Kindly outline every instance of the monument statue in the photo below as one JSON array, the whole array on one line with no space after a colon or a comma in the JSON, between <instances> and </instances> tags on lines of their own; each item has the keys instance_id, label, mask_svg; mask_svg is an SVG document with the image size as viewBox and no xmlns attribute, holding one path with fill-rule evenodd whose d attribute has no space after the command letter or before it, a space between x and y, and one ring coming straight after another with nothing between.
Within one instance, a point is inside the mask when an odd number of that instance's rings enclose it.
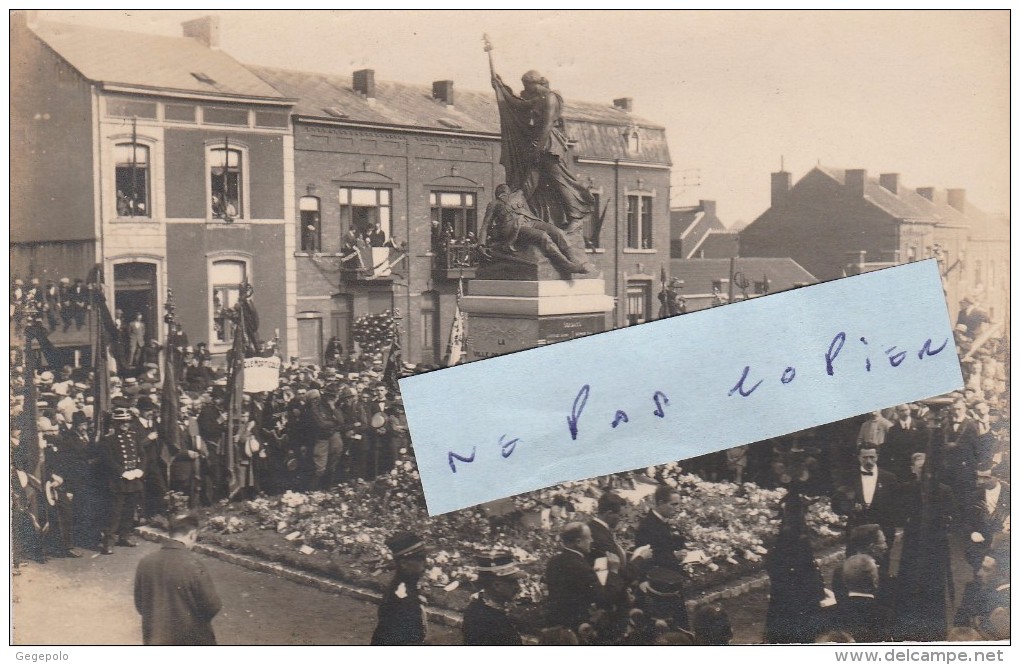
<instances>
[{"instance_id":1,"label":"monument statue","mask_svg":"<svg viewBox=\"0 0 1020 665\"><path fill-rule=\"evenodd\" d=\"M585 274L591 271L592 265L584 262L578 263L568 258L572 251L567 237L560 228L533 216L521 190L510 191L509 185L501 184L496 188L496 199L488 204L483 223L482 256L494 261L498 252L506 258L517 253L520 249L530 245L538 247L559 271L570 274L578 273Z\"/></svg>"},{"instance_id":2,"label":"monument statue","mask_svg":"<svg viewBox=\"0 0 1020 665\"><path fill-rule=\"evenodd\" d=\"M509 192L502 201L498 198L491 205L503 210L519 196L521 205L513 207L514 212L503 214L494 239L506 251L519 239L542 250L537 259L547 258L560 274L591 274L596 268L586 260L583 236L583 222L594 214L594 198L568 169L570 148L564 133L562 95L550 89L548 81L535 70L529 71L522 76L523 89L518 96L494 71L491 43L485 38L485 49L489 55L490 72L499 110L502 142L501 159ZM525 258L508 256L494 246L483 252L482 258L491 261L523 262ZM508 243L502 241L511 235L515 238Z\"/></svg>"}]
</instances>

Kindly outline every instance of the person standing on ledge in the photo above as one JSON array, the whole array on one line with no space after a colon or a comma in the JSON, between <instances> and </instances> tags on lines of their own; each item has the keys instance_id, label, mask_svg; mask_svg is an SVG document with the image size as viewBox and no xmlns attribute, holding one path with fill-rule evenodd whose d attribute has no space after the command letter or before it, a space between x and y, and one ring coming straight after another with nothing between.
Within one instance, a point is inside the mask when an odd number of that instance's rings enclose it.
<instances>
[{"instance_id":1,"label":"person standing on ledge","mask_svg":"<svg viewBox=\"0 0 1020 665\"><path fill-rule=\"evenodd\" d=\"M142 618L143 644L148 645L217 645L211 622L223 606L212 579L200 561L188 551L197 543L199 520L193 512L169 517L169 534L171 539L159 550L143 558L139 563L135 576L134 595L135 606Z\"/></svg>"}]
</instances>

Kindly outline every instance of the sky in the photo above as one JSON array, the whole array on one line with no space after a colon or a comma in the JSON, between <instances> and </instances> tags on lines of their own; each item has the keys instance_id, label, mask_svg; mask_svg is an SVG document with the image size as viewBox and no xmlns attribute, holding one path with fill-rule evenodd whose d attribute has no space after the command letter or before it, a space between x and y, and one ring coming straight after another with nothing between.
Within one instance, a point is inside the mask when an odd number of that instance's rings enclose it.
<instances>
[{"instance_id":1,"label":"sky","mask_svg":"<svg viewBox=\"0 0 1020 665\"><path fill-rule=\"evenodd\" d=\"M221 48L242 62L349 75L356 69L373 68L378 79L428 85L434 80L453 79L456 89L489 90L489 73L481 35L489 34L497 72L508 82L530 69L537 69L568 99L610 103L614 98L633 97L635 115L666 127L673 165L672 205L695 205L699 199L717 200L718 214L729 227L748 224L769 207L770 173L784 166L797 181L815 165L867 169L870 175L896 171L907 186L965 187L968 199L988 212L1009 211L1009 15L1007 11L415 11L246 10L221 12ZM207 11L55 10L40 12L40 19L180 36L180 22L204 15Z\"/></svg>"}]
</instances>

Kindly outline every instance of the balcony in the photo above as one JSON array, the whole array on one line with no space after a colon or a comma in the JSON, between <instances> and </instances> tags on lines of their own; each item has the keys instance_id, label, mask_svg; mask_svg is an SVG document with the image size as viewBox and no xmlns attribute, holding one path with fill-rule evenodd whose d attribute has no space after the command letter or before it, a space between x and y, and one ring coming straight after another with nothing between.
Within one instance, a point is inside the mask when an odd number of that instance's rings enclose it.
<instances>
[{"instance_id":1,"label":"balcony","mask_svg":"<svg viewBox=\"0 0 1020 665\"><path fill-rule=\"evenodd\" d=\"M454 280L462 278L475 278L478 265L478 257L477 253L478 243L472 236L464 239L450 238L444 243L437 241L433 247L433 271L436 277L444 279Z\"/></svg>"}]
</instances>

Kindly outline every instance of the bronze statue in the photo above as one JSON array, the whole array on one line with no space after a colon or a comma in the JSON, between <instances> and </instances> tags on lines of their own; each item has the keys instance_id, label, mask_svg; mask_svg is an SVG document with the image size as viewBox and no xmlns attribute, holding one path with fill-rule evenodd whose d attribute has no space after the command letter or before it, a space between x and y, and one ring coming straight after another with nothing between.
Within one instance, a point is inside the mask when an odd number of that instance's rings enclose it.
<instances>
[{"instance_id":1,"label":"bronze statue","mask_svg":"<svg viewBox=\"0 0 1020 665\"><path fill-rule=\"evenodd\" d=\"M571 248L565 234L557 227L532 216L521 190L511 191L505 183L496 187L496 199L487 206L483 223L482 252L488 258L493 258L493 251L512 255L525 245L535 245L547 256L555 267L562 272L586 274L593 268L590 263L572 261L569 257Z\"/></svg>"},{"instance_id":2,"label":"bronze statue","mask_svg":"<svg viewBox=\"0 0 1020 665\"><path fill-rule=\"evenodd\" d=\"M586 261L582 231L583 223L595 213L594 197L569 171L569 146L564 132L562 95L550 89L548 81L533 69L522 76L523 90L518 96L495 73L492 61L491 46L486 38L485 43L489 58L491 78L499 109L502 141L501 163L505 169L506 183L511 193L521 192L527 209L520 227L540 231L549 237L563 257L562 261L545 251L560 271L574 273L594 273L594 267ZM550 246L541 236L528 232L529 242ZM537 225L544 224L551 228L544 228Z\"/></svg>"}]
</instances>

